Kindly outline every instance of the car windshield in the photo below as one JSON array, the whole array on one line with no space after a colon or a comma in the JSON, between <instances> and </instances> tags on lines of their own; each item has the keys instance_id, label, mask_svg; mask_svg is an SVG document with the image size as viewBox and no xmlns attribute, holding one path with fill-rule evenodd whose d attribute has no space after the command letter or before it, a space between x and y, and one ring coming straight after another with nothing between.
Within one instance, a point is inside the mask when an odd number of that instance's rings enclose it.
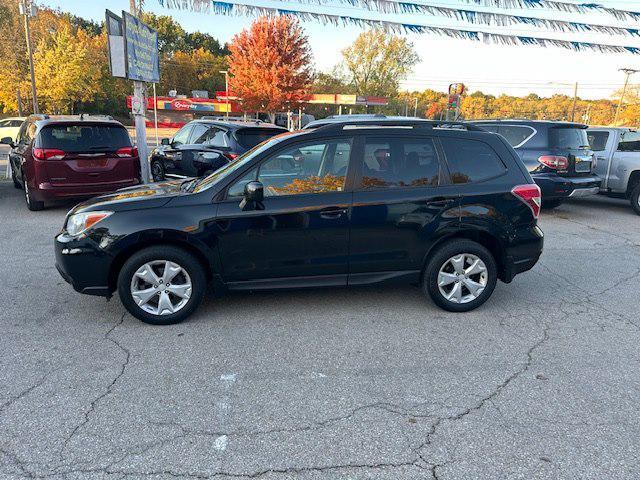
<instances>
[{"instance_id":1,"label":"car windshield","mask_svg":"<svg viewBox=\"0 0 640 480\"><path fill-rule=\"evenodd\" d=\"M213 173L212 174L201 179L192 187L192 191L196 193L203 191L218 183L237 170L241 168L254 157L274 145L280 142L282 138L289 134L284 134L279 136L271 138L259 144L239 157L234 161L226 165Z\"/></svg>"}]
</instances>

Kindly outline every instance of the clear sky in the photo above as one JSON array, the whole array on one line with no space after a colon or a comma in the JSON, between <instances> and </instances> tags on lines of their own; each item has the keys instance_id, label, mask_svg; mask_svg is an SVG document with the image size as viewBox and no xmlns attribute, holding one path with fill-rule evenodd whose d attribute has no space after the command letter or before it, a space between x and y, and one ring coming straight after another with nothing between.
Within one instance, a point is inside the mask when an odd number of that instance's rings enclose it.
<instances>
[{"instance_id":1,"label":"clear sky","mask_svg":"<svg viewBox=\"0 0 640 480\"><path fill-rule=\"evenodd\" d=\"M450 82L464 82L470 89L495 94L505 93L519 95L533 92L546 96L556 93L573 94L574 83L579 81L579 95L584 98L607 98L623 84L624 76L617 70L624 67L640 69L640 56L629 54L606 54L594 52L575 52L559 48L485 45L479 42L449 39L425 34L408 34L422 60L403 84L403 89L420 90L431 88L444 91ZM393 15L376 13L350 7L341 7L339 3L317 6L292 2L276 2L272 0L238 0L239 3L286 8L302 8L326 13L398 20L409 23L445 26L455 26L493 31L497 33L516 33L525 35L564 38L640 47L640 37L621 37L586 34L564 34L527 27L493 27L471 26L462 22L419 14ZM188 32L198 30L209 33L224 43L252 22L252 18L215 15L161 7L157 0L145 0L145 9L158 14L172 15ZM326 72L340 60L340 51L351 43L361 30L356 27L342 27L326 26L311 21L302 23L308 33L317 69ZM107 8L117 13L129 9L129 0L39 0L40 4L60 9L85 18L102 21ZM585 15L537 9L518 10L521 15L545 17L574 21L640 28L640 21L636 24L624 23L611 16L600 14ZM640 10L640 0L599 0L599 4L636 11ZM430 4L471 7L457 0L432 0ZM640 74L636 74L636 83L640 83Z\"/></svg>"}]
</instances>

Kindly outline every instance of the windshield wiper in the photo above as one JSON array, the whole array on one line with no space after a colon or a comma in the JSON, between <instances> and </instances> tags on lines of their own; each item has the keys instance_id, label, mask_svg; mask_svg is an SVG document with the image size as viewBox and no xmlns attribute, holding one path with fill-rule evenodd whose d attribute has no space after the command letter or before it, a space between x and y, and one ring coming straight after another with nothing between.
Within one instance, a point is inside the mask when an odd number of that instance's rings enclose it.
<instances>
[{"instance_id":1,"label":"windshield wiper","mask_svg":"<svg viewBox=\"0 0 640 480\"><path fill-rule=\"evenodd\" d=\"M91 150L104 150L109 151L113 150L112 147L108 146L91 146L86 149Z\"/></svg>"}]
</instances>

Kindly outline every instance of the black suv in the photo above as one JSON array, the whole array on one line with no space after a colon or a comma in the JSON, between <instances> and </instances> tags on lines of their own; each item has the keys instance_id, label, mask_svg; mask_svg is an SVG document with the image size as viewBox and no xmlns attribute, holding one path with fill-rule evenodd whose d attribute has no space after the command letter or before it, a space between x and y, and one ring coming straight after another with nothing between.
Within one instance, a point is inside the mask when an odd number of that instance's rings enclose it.
<instances>
[{"instance_id":1,"label":"black suv","mask_svg":"<svg viewBox=\"0 0 640 480\"><path fill-rule=\"evenodd\" d=\"M188 123L170 139L162 139L162 145L151 152L151 170L154 181L163 181L166 175L185 177L195 177L204 176L212 173L260 143L276 135L287 132L284 128L256 121L240 122L236 121L230 122L202 119Z\"/></svg>"},{"instance_id":2,"label":"black suv","mask_svg":"<svg viewBox=\"0 0 640 480\"><path fill-rule=\"evenodd\" d=\"M469 311L481 305L491 296L498 278L507 283L517 274L532 268L542 252L543 235L537 224L541 193L505 138L470 125L449 125L437 122L375 120L339 123L274 137L208 177L127 189L80 204L68 213L63 230L55 239L57 267L63 277L82 293L109 296L117 289L124 306L137 318L156 325L180 322L196 310L209 283L216 291L359 285L398 281L419 283L436 304L449 311Z\"/></svg>"},{"instance_id":3,"label":"black suv","mask_svg":"<svg viewBox=\"0 0 640 480\"><path fill-rule=\"evenodd\" d=\"M590 148L587 136L587 125L576 123L553 121L511 120L484 120L471 122L487 130L502 135L514 148L541 189L543 202L541 208L550 209L557 207L567 198L594 195L599 192L601 180L595 173L594 155Z\"/></svg>"}]
</instances>

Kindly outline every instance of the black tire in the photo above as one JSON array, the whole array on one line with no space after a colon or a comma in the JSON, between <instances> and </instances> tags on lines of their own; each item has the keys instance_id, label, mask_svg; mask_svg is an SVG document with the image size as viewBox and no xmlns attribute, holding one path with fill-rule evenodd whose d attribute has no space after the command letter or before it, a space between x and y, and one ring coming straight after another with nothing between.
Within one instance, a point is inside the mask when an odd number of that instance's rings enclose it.
<instances>
[{"instance_id":1,"label":"black tire","mask_svg":"<svg viewBox=\"0 0 640 480\"><path fill-rule=\"evenodd\" d=\"M18 189L22 189L22 185L21 184L17 178L16 174L14 169L12 167L11 172L11 177L13 182L14 188Z\"/></svg>"},{"instance_id":2,"label":"black tire","mask_svg":"<svg viewBox=\"0 0 640 480\"><path fill-rule=\"evenodd\" d=\"M465 239L456 239L447 242L432 253L425 269L423 277L423 290L437 305L445 310L455 312L464 312L473 310L485 303L494 291L497 281L497 269L495 259L488 249L476 242ZM438 277L441 269L453 258L461 254L467 254L475 256L483 262L486 268L486 284L480 294L474 299L461 303L457 303L446 298L440 290L438 283ZM462 292L467 292L466 297L472 293L466 286L459 286ZM479 282L479 276L474 275L467 278Z\"/></svg>"},{"instance_id":3,"label":"black tire","mask_svg":"<svg viewBox=\"0 0 640 480\"><path fill-rule=\"evenodd\" d=\"M161 162L157 160L152 160L150 168L151 168L151 174L154 182L159 182L165 180L165 173L164 168Z\"/></svg>"},{"instance_id":4,"label":"black tire","mask_svg":"<svg viewBox=\"0 0 640 480\"><path fill-rule=\"evenodd\" d=\"M640 215L640 183L638 183L632 191L630 198L630 202L632 207L634 211L637 215Z\"/></svg>"},{"instance_id":5,"label":"black tire","mask_svg":"<svg viewBox=\"0 0 640 480\"><path fill-rule=\"evenodd\" d=\"M168 325L182 322L198 308L203 298L207 288L205 271L200 263L192 254L180 248L166 245L168 246L157 246L146 248L132 255L124 264L120 271L117 285L120 298L125 307L133 316L146 323L156 325ZM161 315L151 313L139 307L133 298L131 291L132 280L137 270L148 262L163 261L167 260L177 264L187 273L191 281L191 293L186 303L177 312ZM153 303L149 306L153 309Z\"/></svg>"},{"instance_id":6,"label":"black tire","mask_svg":"<svg viewBox=\"0 0 640 480\"><path fill-rule=\"evenodd\" d=\"M541 208L545 210L550 210L556 208L562 204L564 200L560 199L555 199L545 200L543 197Z\"/></svg>"},{"instance_id":7,"label":"black tire","mask_svg":"<svg viewBox=\"0 0 640 480\"><path fill-rule=\"evenodd\" d=\"M44 202L35 200L30 193L28 185L28 180L23 171L22 177L23 181L24 195L27 206L30 211L40 211L44 209Z\"/></svg>"}]
</instances>

